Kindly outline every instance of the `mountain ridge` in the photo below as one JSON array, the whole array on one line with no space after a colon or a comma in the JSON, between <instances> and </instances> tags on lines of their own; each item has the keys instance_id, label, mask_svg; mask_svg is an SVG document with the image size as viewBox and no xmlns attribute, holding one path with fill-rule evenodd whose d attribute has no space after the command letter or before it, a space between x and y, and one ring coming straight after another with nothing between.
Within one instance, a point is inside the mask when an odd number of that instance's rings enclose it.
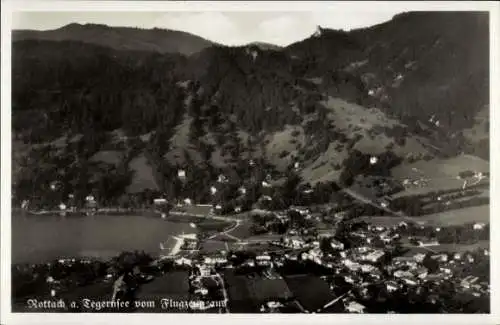
<instances>
[{"instance_id":1,"label":"mountain ridge","mask_svg":"<svg viewBox=\"0 0 500 325\"><path fill-rule=\"evenodd\" d=\"M80 41L87 43L100 45L113 48L119 50L133 50L152 51L160 53L180 53L186 55L190 55L215 44L215 43L201 37L187 32L156 28L151 29L128 27L113 27L102 24L84 24L72 23L56 29L43 31L33 30L13 30L12 35L12 41L31 40L42 40L63 41L67 40Z\"/></svg>"}]
</instances>

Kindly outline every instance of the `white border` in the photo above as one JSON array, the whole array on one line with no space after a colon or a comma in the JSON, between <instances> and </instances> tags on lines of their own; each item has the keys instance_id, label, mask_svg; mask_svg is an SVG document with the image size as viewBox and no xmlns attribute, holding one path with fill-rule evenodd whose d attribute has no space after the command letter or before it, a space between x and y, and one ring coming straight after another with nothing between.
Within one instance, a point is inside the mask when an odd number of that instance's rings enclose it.
<instances>
[{"instance_id":1,"label":"white border","mask_svg":"<svg viewBox=\"0 0 500 325\"><path fill-rule=\"evenodd\" d=\"M500 304L499 282L500 270L500 220L496 220L500 208L496 200L491 200L491 295L492 315L376 315L372 314L356 315L301 315L254 315L152 314L10 314L10 242L11 238L10 229L11 154L10 97L11 82L10 77L10 60L11 42L10 31L12 11L251 11L322 11L326 10L343 11L382 11L399 8L403 11L483 10L490 12L490 100L491 150L490 161L494 162L500 160L500 146L495 146L499 137L500 128L497 128L500 117L499 106L500 98L498 89L500 73L498 62L500 50L498 39L499 35L499 19L500 7L498 3L491 1L474 2L470 1L456 2L404 2L400 1L390 2L385 1L375 2L364 1L356 2L258 2L166 1L162 2L130 1L104 1L100 2L84 1L2 1L2 39L1 59L2 63L1 148L1 233L0 306L1 324L19 324L34 323L39 324L134 323L166 322L173 324L196 322L206 324L254 324L258 322L262 324L302 324L306 323L329 324L361 323L366 324L425 324L433 322L441 324L500 324L499 310ZM490 198L499 197L498 167L492 162Z\"/></svg>"}]
</instances>

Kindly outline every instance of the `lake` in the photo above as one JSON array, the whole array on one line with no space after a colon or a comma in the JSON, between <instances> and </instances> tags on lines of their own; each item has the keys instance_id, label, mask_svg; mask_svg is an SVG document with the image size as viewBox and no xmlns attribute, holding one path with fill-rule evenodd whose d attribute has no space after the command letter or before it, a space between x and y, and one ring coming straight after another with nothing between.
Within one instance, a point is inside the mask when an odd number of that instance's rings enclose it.
<instances>
[{"instance_id":1,"label":"lake","mask_svg":"<svg viewBox=\"0 0 500 325\"><path fill-rule=\"evenodd\" d=\"M160 242L167 243L165 247L170 249L174 242L169 236L184 232L194 232L187 223L178 223L166 221L158 217L137 215L131 216L97 216L76 217L46 216L32 216L14 215L12 219L12 263L30 263L43 262L57 258L85 256L106 259L115 256L124 251L142 250L157 256L160 252ZM163 251L164 255L170 251Z\"/></svg>"}]
</instances>

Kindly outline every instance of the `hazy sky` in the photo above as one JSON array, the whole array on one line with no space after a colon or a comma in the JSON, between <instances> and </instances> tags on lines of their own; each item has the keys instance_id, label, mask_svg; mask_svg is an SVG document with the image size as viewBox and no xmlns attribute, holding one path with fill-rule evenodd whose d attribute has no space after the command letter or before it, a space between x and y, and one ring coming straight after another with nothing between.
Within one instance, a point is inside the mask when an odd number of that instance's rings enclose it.
<instances>
[{"instance_id":1,"label":"hazy sky","mask_svg":"<svg viewBox=\"0 0 500 325\"><path fill-rule=\"evenodd\" d=\"M18 12L13 14L12 23L14 29L35 29L42 30L55 29L73 22L82 23L96 23L114 26L128 26L148 28L158 27L189 32L226 45L238 45L256 41L272 43L278 45L286 45L309 36L315 31L317 24L323 27L346 30L374 25L389 20L396 14L402 11L401 9L387 7L382 10L350 11L326 11L328 10L309 12L262 12L227 12L215 11L193 12L91 12Z\"/></svg>"}]
</instances>

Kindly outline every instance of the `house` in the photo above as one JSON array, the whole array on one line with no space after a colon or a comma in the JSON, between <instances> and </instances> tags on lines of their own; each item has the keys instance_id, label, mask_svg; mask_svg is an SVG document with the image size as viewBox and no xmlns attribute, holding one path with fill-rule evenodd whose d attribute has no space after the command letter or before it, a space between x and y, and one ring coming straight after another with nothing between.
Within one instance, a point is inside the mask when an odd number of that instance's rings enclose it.
<instances>
[{"instance_id":1,"label":"house","mask_svg":"<svg viewBox=\"0 0 500 325\"><path fill-rule=\"evenodd\" d=\"M305 246L305 242L301 237L297 236L292 236L294 237L285 237L284 240L284 244L289 247L294 248L300 248Z\"/></svg>"},{"instance_id":2,"label":"house","mask_svg":"<svg viewBox=\"0 0 500 325\"><path fill-rule=\"evenodd\" d=\"M343 262L344 265L352 271L355 271L360 269L362 265L349 259L345 259Z\"/></svg>"},{"instance_id":3,"label":"house","mask_svg":"<svg viewBox=\"0 0 500 325\"><path fill-rule=\"evenodd\" d=\"M218 177L217 182L222 183L227 183L228 181L227 177L225 175L221 174Z\"/></svg>"},{"instance_id":4,"label":"house","mask_svg":"<svg viewBox=\"0 0 500 325\"><path fill-rule=\"evenodd\" d=\"M175 263L178 265L192 265L192 260L188 258L184 257L181 257L177 259L176 258Z\"/></svg>"},{"instance_id":5,"label":"house","mask_svg":"<svg viewBox=\"0 0 500 325\"><path fill-rule=\"evenodd\" d=\"M444 253L442 254L436 254L431 256L432 259L437 260L441 262L447 262L448 260L448 255Z\"/></svg>"},{"instance_id":6,"label":"house","mask_svg":"<svg viewBox=\"0 0 500 325\"><path fill-rule=\"evenodd\" d=\"M349 212L350 211L345 210L344 211L340 211L335 213L334 216L337 219L342 219L348 216Z\"/></svg>"},{"instance_id":7,"label":"house","mask_svg":"<svg viewBox=\"0 0 500 325\"><path fill-rule=\"evenodd\" d=\"M269 265L271 262L271 257L267 254L256 255L256 263L259 265Z\"/></svg>"},{"instance_id":8,"label":"house","mask_svg":"<svg viewBox=\"0 0 500 325\"><path fill-rule=\"evenodd\" d=\"M350 302L345 303L345 307L348 312L353 313L363 313L365 308L365 306L359 303L354 301L350 301Z\"/></svg>"},{"instance_id":9,"label":"house","mask_svg":"<svg viewBox=\"0 0 500 325\"><path fill-rule=\"evenodd\" d=\"M345 282L352 284L356 283L355 282L355 279L351 276L349 275L345 275L344 278Z\"/></svg>"},{"instance_id":10,"label":"house","mask_svg":"<svg viewBox=\"0 0 500 325\"><path fill-rule=\"evenodd\" d=\"M408 224L406 222L402 221L397 225L402 228L407 228L408 226Z\"/></svg>"},{"instance_id":11,"label":"house","mask_svg":"<svg viewBox=\"0 0 500 325\"><path fill-rule=\"evenodd\" d=\"M414 270L414 274L419 278L423 279L424 278L428 275L428 271L427 268L423 267L421 267Z\"/></svg>"},{"instance_id":12,"label":"house","mask_svg":"<svg viewBox=\"0 0 500 325\"><path fill-rule=\"evenodd\" d=\"M399 289L399 285L394 281L389 281L387 282L386 283L386 288L388 292L394 292L398 290Z\"/></svg>"},{"instance_id":13,"label":"house","mask_svg":"<svg viewBox=\"0 0 500 325\"><path fill-rule=\"evenodd\" d=\"M206 266L207 265L201 264L203 265L198 265L198 268L202 277L210 276L211 270L212 269Z\"/></svg>"},{"instance_id":14,"label":"house","mask_svg":"<svg viewBox=\"0 0 500 325\"><path fill-rule=\"evenodd\" d=\"M376 272L377 268L372 265L366 264L361 264L361 270L362 272L369 273Z\"/></svg>"},{"instance_id":15,"label":"house","mask_svg":"<svg viewBox=\"0 0 500 325\"><path fill-rule=\"evenodd\" d=\"M402 281L408 285L414 286L417 285L417 282L409 278L404 277L403 276Z\"/></svg>"},{"instance_id":16,"label":"house","mask_svg":"<svg viewBox=\"0 0 500 325\"><path fill-rule=\"evenodd\" d=\"M416 262L421 263L425 258L426 254L420 253L418 253L414 255L413 258Z\"/></svg>"},{"instance_id":17,"label":"house","mask_svg":"<svg viewBox=\"0 0 500 325\"><path fill-rule=\"evenodd\" d=\"M23 200L21 204L21 208L24 210L28 209L29 205L29 200Z\"/></svg>"},{"instance_id":18,"label":"house","mask_svg":"<svg viewBox=\"0 0 500 325\"><path fill-rule=\"evenodd\" d=\"M374 262L374 263L380 260L385 254L385 252L380 250L375 250L364 257L365 260L372 262Z\"/></svg>"},{"instance_id":19,"label":"house","mask_svg":"<svg viewBox=\"0 0 500 325\"><path fill-rule=\"evenodd\" d=\"M452 272L451 269L447 268L445 268L441 267L440 270L442 272L445 274L449 275L453 273Z\"/></svg>"},{"instance_id":20,"label":"house","mask_svg":"<svg viewBox=\"0 0 500 325\"><path fill-rule=\"evenodd\" d=\"M473 229L476 230L483 230L485 226L485 224L483 223L476 223L473 225Z\"/></svg>"},{"instance_id":21,"label":"house","mask_svg":"<svg viewBox=\"0 0 500 325\"><path fill-rule=\"evenodd\" d=\"M185 170L181 169L179 169L177 175L178 173L178 177L182 179L185 179L186 178L186 174Z\"/></svg>"},{"instance_id":22,"label":"house","mask_svg":"<svg viewBox=\"0 0 500 325\"><path fill-rule=\"evenodd\" d=\"M210 265L221 264L225 264L228 262L226 257L222 256L206 256L204 259L204 264Z\"/></svg>"},{"instance_id":23,"label":"house","mask_svg":"<svg viewBox=\"0 0 500 325\"><path fill-rule=\"evenodd\" d=\"M295 211L301 214L302 215L307 215L311 212L310 211L309 209L305 207L300 207L292 206L291 205L290 210Z\"/></svg>"},{"instance_id":24,"label":"house","mask_svg":"<svg viewBox=\"0 0 500 325\"><path fill-rule=\"evenodd\" d=\"M153 204L157 206L162 206L167 204L167 200L164 198L157 198L153 199Z\"/></svg>"},{"instance_id":25,"label":"house","mask_svg":"<svg viewBox=\"0 0 500 325\"><path fill-rule=\"evenodd\" d=\"M204 288L199 288L195 290L194 293L196 294L207 295L208 293L208 289Z\"/></svg>"},{"instance_id":26,"label":"house","mask_svg":"<svg viewBox=\"0 0 500 325\"><path fill-rule=\"evenodd\" d=\"M431 240L433 241L421 242L423 241L418 241L418 244L420 247L435 246L439 245L439 242L436 240Z\"/></svg>"},{"instance_id":27,"label":"house","mask_svg":"<svg viewBox=\"0 0 500 325\"><path fill-rule=\"evenodd\" d=\"M340 250L344 249L344 245L343 243L332 238L330 242L330 245L333 249Z\"/></svg>"},{"instance_id":28,"label":"house","mask_svg":"<svg viewBox=\"0 0 500 325\"><path fill-rule=\"evenodd\" d=\"M414 277L412 273L408 271L398 270L393 273L393 274L394 277L399 278L412 278Z\"/></svg>"},{"instance_id":29,"label":"house","mask_svg":"<svg viewBox=\"0 0 500 325\"><path fill-rule=\"evenodd\" d=\"M262 187L264 187L269 188L273 186L269 183L270 182L265 181L262 181L261 183Z\"/></svg>"},{"instance_id":30,"label":"house","mask_svg":"<svg viewBox=\"0 0 500 325\"><path fill-rule=\"evenodd\" d=\"M317 238L320 239L327 238L335 236L335 231L334 231L330 229L319 229L317 234Z\"/></svg>"}]
</instances>

